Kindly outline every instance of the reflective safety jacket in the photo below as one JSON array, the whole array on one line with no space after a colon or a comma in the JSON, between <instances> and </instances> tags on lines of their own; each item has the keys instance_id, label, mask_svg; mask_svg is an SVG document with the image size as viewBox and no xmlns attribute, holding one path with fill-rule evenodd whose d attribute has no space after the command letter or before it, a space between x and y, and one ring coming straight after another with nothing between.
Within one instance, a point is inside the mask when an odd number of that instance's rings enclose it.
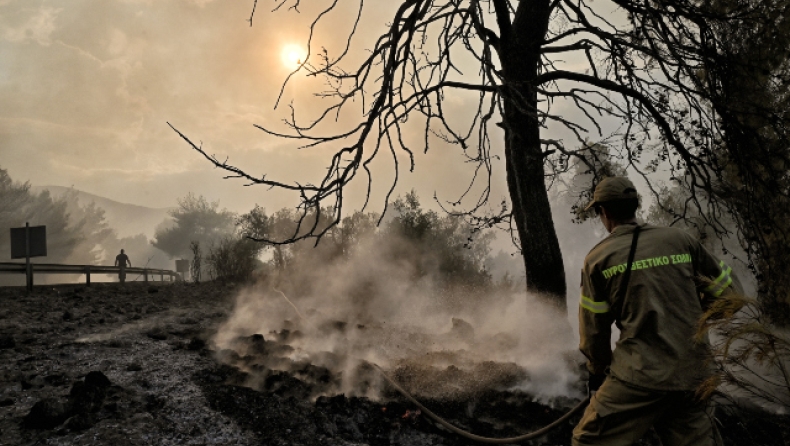
<instances>
[{"instance_id":1,"label":"reflective safety jacket","mask_svg":"<svg viewBox=\"0 0 790 446\"><path fill-rule=\"evenodd\" d=\"M709 350L707 342L703 344L694 341L697 323L703 311L701 292L715 299L731 286L740 292L740 286L734 279L731 268L708 252L697 239L680 229L641 225L627 292L621 290L635 225L618 225L611 234L592 249L586 258L582 274L580 313L580 349L588 359L590 373L601 374L607 370L619 380L649 389L664 390L692 390L710 375ZM703 289L698 289L694 276L707 276L714 282ZM611 348L611 327L614 322L621 331L613 352Z\"/></svg>"}]
</instances>

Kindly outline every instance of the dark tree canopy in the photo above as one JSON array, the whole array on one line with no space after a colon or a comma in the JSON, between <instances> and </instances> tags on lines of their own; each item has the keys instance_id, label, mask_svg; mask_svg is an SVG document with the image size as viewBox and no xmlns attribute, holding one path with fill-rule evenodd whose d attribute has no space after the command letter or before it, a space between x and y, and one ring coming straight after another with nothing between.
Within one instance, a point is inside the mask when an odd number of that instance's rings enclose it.
<instances>
[{"instance_id":1,"label":"dark tree canopy","mask_svg":"<svg viewBox=\"0 0 790 446\"><path fill-rule=\"evenodd\" d=\"M774 321L783 325L790 323L790 234L790 109L790 4L784 1L768 0L754 3L764 20L748 28L728 26L716 30L724 44L708 70L715 83L712 104L720 117L723 129L723 137L717 151L721 161L722 179L711 191L712 200L721 203L736 223L738 237L758 280L758 295L764 308ZM732 0L720 0L716 3L722 8L736 8L739 3Z\"/></svg>"},{"instance_id":2,"label":"dark tree canopy","mask_svg":"<svg viewBox=\"0 0 790 446\"><path fill-rule=\"evenodd\" d=\"M219 202L209 202L204 196L196 196L190 193L185 197L178 200L179 207L169 212L172 219L168 227L157 229L152 245L168 254L172 258L178 257L185 258L190 256L190 243L196 241L205 249L236 232L236 215L225 209L219 209Z\"/></svg>"},{"instance_id":3,"label":"dark tree canopy","mask_svg":"<svg viewBox=\"0 0 790 446\"><path fill-rule=\"evenodd\" d=\"M192 147L235 178L297 192L304 216L331 208L330 222L341 223L345 188L360 176L370 189L372 160L390 155L396 171L414 168L414 151L439 144L457 146L477 168L466 193L453 202L452 212L478 217L475 221L485 225L504 224L513 229L525 263L528 287L564 308L566 291L563 263L551 214L547 190L552 181L582 164L592 180L581 193L582 201L602 175L599 167L615 161L627 169L630 175L644 178L656 200L661 188L653 186L655 176L678 180L690 192L680 216L695 209L719 235L729 231L715 221L719 197L711 193L714 186L727 184L731 128L725 118L727 113L743 114L725 103L727 98L740 101L727 83L731 71L745 63L734 55L747 56L729 31L758 29L767 36L786 21L782 3L736 0L406 0L395 3L391 17L374 40L357 34L361 18L369 5L360 0L333 1L318 15L309 30L308 57L292 75L324 77L327 88L318 93L328 105L315 121L301 122L292 112L286 133L258 127L270 135L292 139L306 148L334 147L326 175L307 185L250 174L205 152L179 132ZM329 52L318 39L321 26L345 13L345 2L358 12L344 17L351 29L346 46ZM491 213L489 197L492 167L503 151L509 200L504 210ZM448 115L450 97L472 93L477 99L466 125L460 128ZM325 236L332 225L310 225L296 230L286 241ZM272 14L299 11L299 1L281 0ZM327 135L325 125L343 115L343 127ZM414 127L422 128L422 148L409 142ZM367 51L361 62L346 62L360 45ZM764 67L761 54L750 53L756 66ZM769 71L787 62L784 49L780 61L768 67ZM589 150L593 145L606 146L607 151Z\"/></svg>"},{"instance_id":4,"label":"dark tree canopy","mask_svg":"<svg viewBox=\"0 0 790 446\"><path fill-rule=\"evenodd\" d=\"M38 194L31 192L29 182L21 183L13 181L6 170L0 168L0 227L6 231L13 227L24 227L27 222L34 226L42 225L46 226L47 236L47 254L46 261L50 263L57 263L64 262L74 256L76 247L85 244L86 238L82 231L85 225L94 223L101 224L104 222L80 220L72 221L68 209L68 204L66 200L53 199L48 190ZM0 240L0 250L5 261L10 261L10 241L7 231ZM89 262L95 260L91 252L94 245L89 245L87 254L78 258Z\"/></svg>"}]
</instances>

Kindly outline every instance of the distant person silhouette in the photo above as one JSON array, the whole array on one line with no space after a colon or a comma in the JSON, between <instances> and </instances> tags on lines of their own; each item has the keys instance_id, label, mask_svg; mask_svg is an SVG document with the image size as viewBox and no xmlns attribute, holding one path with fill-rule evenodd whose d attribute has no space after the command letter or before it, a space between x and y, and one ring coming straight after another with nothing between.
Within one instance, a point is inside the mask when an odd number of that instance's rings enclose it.
<instances>
[{"instance_id":1,"label":"distant person silhouette","mask_svg":"<svg viewBox=\"0 0 790 446\"><path fill-rule=\"evenodd\" d=\"M127 262L129 267L132 266L130 261L127 255L125 254L123 249L121 249L120 254L116 256L115 262L115 266L120 266L119 273L119 277L120 283L125 283L126 274L126 270Z\"/></svg>"}]
</instances>

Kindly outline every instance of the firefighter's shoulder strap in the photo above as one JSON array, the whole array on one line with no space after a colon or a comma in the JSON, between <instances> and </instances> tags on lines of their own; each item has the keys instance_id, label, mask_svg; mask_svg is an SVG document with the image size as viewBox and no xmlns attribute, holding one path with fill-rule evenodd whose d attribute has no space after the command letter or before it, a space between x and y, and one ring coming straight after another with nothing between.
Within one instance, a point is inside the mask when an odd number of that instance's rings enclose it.
<instances>
[{"instance_id":1,"label":"firefighter's shoulder strap","mask_svg":"<svg viewBox=\"0 0 790 446\"><path fill-rule=\"evenodd\" d=\"M626 269L623 276L623 281L619 289L620 295L618 301L623 302L627 294L631 273L631 269L634 258L641 227L637 224L633 232L632 242L631 245L626 266Z\"/></svg>"}]
</instances>

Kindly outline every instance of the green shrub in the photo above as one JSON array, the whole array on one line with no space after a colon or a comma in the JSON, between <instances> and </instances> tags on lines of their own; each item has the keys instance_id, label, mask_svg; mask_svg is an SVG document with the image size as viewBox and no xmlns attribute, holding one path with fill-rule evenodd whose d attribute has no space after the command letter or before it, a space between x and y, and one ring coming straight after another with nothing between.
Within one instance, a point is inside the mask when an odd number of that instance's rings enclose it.
<instances>
[{"instance_id":1,"label":"green shrub","mask_svg":"<svg viewBox=\"0 0 790 446\"><path fill-rule=\"evenodd\" d=\"M263 244L245 238L225 237L211 247L206 260L209 271L212 277L223 282L242 282L249 281L252 277L254 272L261 262L257 259Z\"/></svg>"}]
</instances>

